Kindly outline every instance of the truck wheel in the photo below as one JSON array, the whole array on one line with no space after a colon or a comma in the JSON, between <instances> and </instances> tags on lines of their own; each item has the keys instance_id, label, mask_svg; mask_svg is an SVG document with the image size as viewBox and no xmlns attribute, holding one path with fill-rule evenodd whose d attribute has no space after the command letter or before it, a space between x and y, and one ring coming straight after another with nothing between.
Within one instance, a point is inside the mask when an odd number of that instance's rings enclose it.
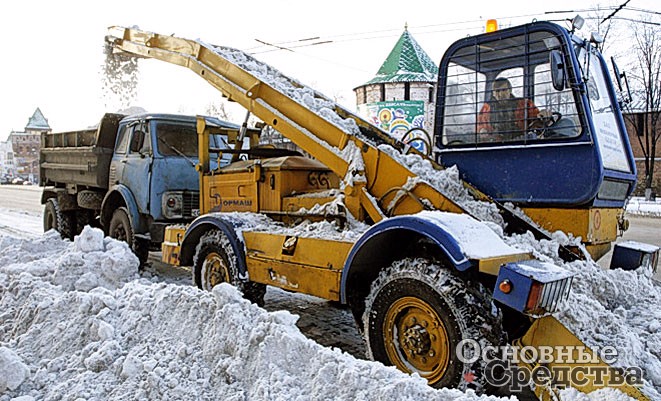
<instances>
[{"instance_id":1,"label":"truck wheel","mask_svg":"<svg viewBox=\"0 0 661 401\"><path fill-rule=\"evenodd\" d=\"M114 211L109 224L109 236L120 241L126 242L130 247L134 254L138 257L140 264L140 268L144 267L148 258L148 247L144 246L142 241L137 240L130 222L128 211L125 207L121 207Z\"/></svg>"},{"instance_id":2,"label":"truck wheel","mask_svg":"<svg viewBox=\"0 0 661 401\"><path fill-rule=\"evenodd\" d=\"M473 339L483 346L498 346L504 343L505 336L502 327L502 317L500 311L493 307L488 295L482 286L468 285L451 271L423 259L406 259L396 262L382 272L372 284L363 317L364 331L370 357L387 365L392 365L407 373L417 373L435 387L472 388L481 392L490 390L484 377L486 361L480 359L471 363L462 362L456 352L457 346L463 339Z\"/></svg>"},{"instance_id":3,"label":"truck wheel","mask_svg":"<svg viewBox=\"0 0 661 401\"><path fill-rule=\"evenodd\" d=\"M53 229L59 232L62 238L72 240L74 236L75 222L75 216L71 213L66 213L61 211L58 203L55 198L51 198L46 201L44 209L44 232Z\"/></svg>"},{"instance_id":4,"label":"truck wheel","mask_svg":"<svg viewBox=\"0 0 661 401\"><path fill-rule=\"evenodd\" d=\"M237 263L237 257L226 235L221 230L211 230L202 236L196 248L196 252L194 257L193 276L195 284L200 288L209 291L216 285L224 282L231 284L239 289L243 294L245 298L261 306L264 304L264 297L266 290L266 285L243 280L240 279Z\"/></svg>"}]
</instances>

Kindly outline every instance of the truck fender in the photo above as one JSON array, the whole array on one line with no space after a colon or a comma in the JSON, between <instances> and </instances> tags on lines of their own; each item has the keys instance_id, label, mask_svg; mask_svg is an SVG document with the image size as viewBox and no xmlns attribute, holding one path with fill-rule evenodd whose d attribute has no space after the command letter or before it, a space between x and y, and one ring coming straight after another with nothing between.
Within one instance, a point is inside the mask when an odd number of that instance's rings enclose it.
<instances>
[{"instance_id":1,"label":"truck fender","mask_svg":"<svg viewBox=\"0 0 661 401\"><path fill-rule=\"evenodd\" d=\"M247 278L247 269L245 259L245 246L235 229L235 224L224 219L219 214L207 214L199 217L192 222L186 230L180 249L179 261L181 266L192 266L197 245L201 237L210 230L217 229L222 231L228 239L237 257L237 265L239 272L239 277L243 278Z\"/></svg>"},{"instance_id":2,"label":"truck fender","mask_svg":"<svg viewBox=\"0 0 661 401\"><path fill-rule=\"evenodd\" d=\"M130 222L133 229L134 233L141 233L148 232L148 228L146 223L140 216L136 202L130 190L126 186L119 184L110 188L103 200L101 207L101 212L100 217L102 225L107 229L109 223L115 210L120 207L125 207L128 211Z\"/></svg>"},{"instance_id":3,"label":"truck fender","mask_svg":"<svg viewBox=\"0 0 661 401\"><path fill-rule=\"evenodd\" d=\"M60 191L65 191L62 189L51 187L45 187L42 193L41 197L41 201L40 201L42 205L46 203L50 198L57 198L59 190Z\"/></svg>"},{"instance_id":4,"label":"truck fender","mask_svg":"<svg viewBox=\"0 0 661 401\"><path fill-rule=\"evenodd\" d=\"M458 242L453 235L424 215L406 215L383 220L373 226L362 235L352 248L344 265L341 278L341 288L340 299L342 303L355 304L351 301L361 302L362 298L368 294L371 283L378 275L382 269L388 267L391 263L404 257L427 256L432 256L437 259L443 259L460 271L465 271L474 265L464 254ZM416 244L420 244L422 240L425 245L419 249L413 249Z\"/></svg>"}]
</instances>

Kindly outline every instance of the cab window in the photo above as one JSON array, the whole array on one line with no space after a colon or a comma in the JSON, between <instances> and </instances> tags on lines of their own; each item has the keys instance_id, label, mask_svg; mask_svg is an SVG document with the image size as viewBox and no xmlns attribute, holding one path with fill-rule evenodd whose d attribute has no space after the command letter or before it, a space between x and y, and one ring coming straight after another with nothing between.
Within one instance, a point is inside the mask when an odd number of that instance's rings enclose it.
<instances>
[{"instance_id":1,"label":"cab window","mask_svg":"<svg viewBox=\"0 0 661 401\"><path fill-rule=\"evenodd\" d=\"M551 50L560 49L560 41L550 32L533 32L489 42L474 43L458 49L450 56L444 90L445 97L442 118L443 130L440 144L445 147L488 146L507 144L534 144L553 139L578 136L581 130L574 93L570 87L559 91L552 86L549 61Z\"/></svg>"}]
</instances>

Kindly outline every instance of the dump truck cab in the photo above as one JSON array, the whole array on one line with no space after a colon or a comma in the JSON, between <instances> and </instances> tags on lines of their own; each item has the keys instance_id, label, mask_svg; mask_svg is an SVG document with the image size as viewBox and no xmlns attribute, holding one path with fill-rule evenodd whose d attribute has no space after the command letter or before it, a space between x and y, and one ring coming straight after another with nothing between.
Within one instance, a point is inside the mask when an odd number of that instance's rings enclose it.
<instances>
[{"instance_id":1,"label":"dump truck cab","mask_svg":"<svg viewBox=\"0 0 661 401\"><path fill-rule=\"evenodd\" d=\"M194 116L150 113L128 116L121 120L118 127L115 147L110 166L108 187L109 191L104 200L101 217L104 226L109 226L117 207L112 205L120 201L128 212L134 234L148 236L155 243L161 243L166 225L181 222L188 222L199 215L199 178L196 169L198 148L197 143L196 120ZM239 126L210 117L205 117L207 123L222 130L238 131ZM217 148L228 149L227 135L216 134L210 137L211 145ZM214 165L227 165L231 160L231 154L213 161Z\"/></svg>"},{"instance_id":2,"label":"dump truck cab","mask_svg":"<svg viewBox=\"0 0 661 401\"><path fill-rule=\"evenodd\" d=\"M593 243L594 256L598 258L608 247L596 245L612 241L617 234L613 223L609 232L601 232L600 219L615 219L634 187L636 179L635 165L622 117L605 62L593 42L581 39L563 27L547 22L539 22L460 40L448 49L440 64L435 129L436 159L445 166L457 165L463 178L498 201L514 203L542 225L549 215L561 216L562 222L544 227L552 231L559 228L584 238L589 245ZM511 95L506 101L497 101L499 86L505 79L511 84ZM577 219L577 213L581 214L581 226L567 227L566 221Z\"/></svg>"}]
</instances>

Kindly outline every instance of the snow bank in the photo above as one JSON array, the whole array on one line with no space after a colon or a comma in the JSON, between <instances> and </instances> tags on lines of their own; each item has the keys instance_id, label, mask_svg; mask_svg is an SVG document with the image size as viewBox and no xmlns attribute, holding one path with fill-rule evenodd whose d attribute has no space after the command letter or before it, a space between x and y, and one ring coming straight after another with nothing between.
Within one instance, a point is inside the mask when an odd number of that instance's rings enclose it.
<instances>
[{"instance_id":1,"label":"snow bank","mask_svg":"<svg viewBox=\"0 0 661 401\"><path fill-rule=\"evenodd\" d=\"M626 212L627 214L643 216L652 217L661 217L661 199L653 201L647 201L643 198L639 197L632 197L628 202L626 206Z\"/></svg>"},{"instance_id":2,"label":"snow bank","mask_svg":"<svg viewBox=\"0 0 661 401\"><path fill-rule=\"evenodd\" d=\"M543 262L549 262L573 272L575 276L568 299L556 317L589 347L597 347L614 346L618 351L617 366L626 367L639 367L643 369L645 382L643 392L653 400L661 400L661 327L661 283L653 279L651 271L604 270L592 260L566 263L559 259L557 249L564 236L557 232L554 241L536 241L531 233L504 238L506 242L513 247L533 252L534 256ZM597 400L620 400L620 398L593 398ZM576 398L580 401L588 399Z\"/></svg>"},{"instance_id":3,"label":"snow bank","mask_svg":"<svg viewBox=\"0 0 661 401\"><path fill-rule=\"evenodd\" d=\"M200 399L255 400L367 400L378 399L401 400L494 400L498 399L454 390L436 390L427 386L425 380L407 375L378 363L359 360L337 349L325 348L303 336L295 325L297 317L287 312L268 312L243 299L235 288L224 284L217 286L210 294L189 286L152 282L137 275L138 261L125 244L102 237L101 231L87 227L73 243L60 240L53 231L36 240L1 239L0 261L0 401L19 397L26 400L86 399L90 400L125 399L196 400ZM8 263L24 257L26 261Z\"/></svg>"}]
</instances>

